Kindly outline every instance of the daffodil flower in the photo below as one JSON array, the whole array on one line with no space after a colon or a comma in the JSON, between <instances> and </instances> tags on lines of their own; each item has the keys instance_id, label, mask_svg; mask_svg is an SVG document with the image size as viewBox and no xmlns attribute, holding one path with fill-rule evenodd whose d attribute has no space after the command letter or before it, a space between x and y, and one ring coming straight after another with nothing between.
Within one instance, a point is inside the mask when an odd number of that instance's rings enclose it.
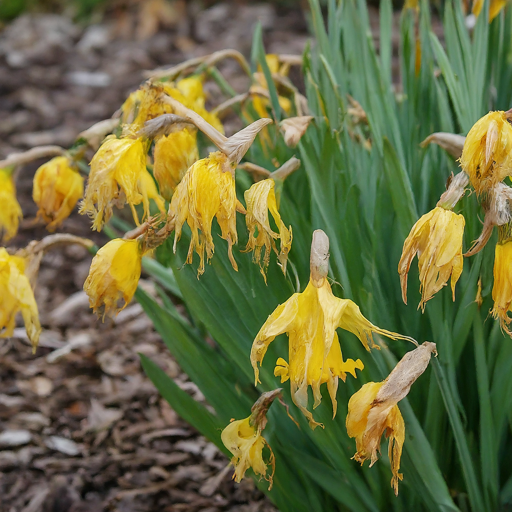
<instances>
[{"instance_id":1,"label":"daffodil flower","mask_svg":"<svg viewBox=\"0 0 512 512\"><path fill-rule=\"evenodd\" d=\"M15 325L15 317L18 312L22 313L26 331L34 350L36 349L41 331L41 327L39 319L38 310L33 291L29 280L25 273L27 262L25 258L7 253L6 248L0 248L0 337L7 337L12 336Z\"/></svg>"},{"instance_id":2,"label":"daffodil flower","mask_svg":"<svg viewBox=\"0 0 512 512\"><path fill-rule=\"evenodd\" d=\"M389 446L388 450L392 473L391 485L398 496L398 482L403 479L403 475L399 473L401 455L405 437L405 424L397 403L408 394L412 385L428 366L432 353L437 355L435 343L426 342L417 348L407 353L383 382L368 382L350 398L348 405L348 412L346 420L347 434L352 438L356 439L356 453L353 458L362 465L366 460L370 459L370 467L378 460L381 438L384 432L389 439Z\"/></svg>"},{"instance_id":3,"label":"daffodil flower","mask_svg":"<svg viewBox=\"0 0 512 512\"><path fill-rule=\"evenodd\" d=\"M398 267L401 284L403 301L407 305L407 277L412 260L418 253L418 262L420 278L420 290L422 295L419 307L424 309L426 302L432 298L447 282L451 278L451 284L453 300L455 300L455 286L463 270L462 242L465 223L464 217L440 206L438 206L431 211L421 217L416 223L404 243L402 254Z\"/></svg>"},{"instance_id":4,"label":"daffodil flower","mask_svg":"<svg viewBox=\"0 0 512 512\"><path fill-rule=\"evenodd\" d=\"M38 215L48 223L47 228L49 231L53 231L69 216L79 199L82 198L84 191L84 181L76 169L72 167L69 157L61 156L53 159L39 167L34 175L33 186L33 197L34 201L39 207Z\"/></svg>"},{"instance_id":5,"label":"daffodil flower","mask_svg":"<svg viewBox=\"0 0 512 512\"><path fill-rule=\"evenodd\" d=\"M509 123L507 113L502 111L495 111L487 114L477 121L473 126L466 137L460 162L462 168L468 175L471 184L478 194L488 191L492 187L506 178L512 171L512 127Z\"/></svg>"},{"instance_id":6,"label":"daffodil flower","mask_svg":"<svg viewBox=\"0 0 512 512\"><path fill-rule=\"evenodd\" d=\"M279 213L274 190L274 180L270 178L255 183L245 192L244 196L247 208L246 222L249 233L249 238L245 251L254 251L253 256L254 262L260 265L261 272L266 281L266 272L270 259L270 253L272 249L278 256L283 272L286 273L287 260L292 241L292 234L291 225L288 229L283 222ZM273 231L269 222L269 211L278 227L278 233ZM276 249L275 239L280 239L280 251ZM265 248L262 261L262 249Z\"/></svg>"},{"instance_id":7,"label":"daffodil flower","mask_svg":"<svg viewBox=\"0 0 512 512\"><path fill-rule=\"evenodd\" d=\"M352 300L335 298L327 279L329 240L323 231L318 230L313 233L311 256L311 276L310 281L304 292L295 294L272 313L262 327L253 342L250 359L254 370L256 385L259 381L259 369L269 345L279 334L288 333L289 342L289 363L279 357L274 375L281 377L281 381L290 380L292 399L306 417L312 429L321 424L316 422L308 408L308 386L312 387L315 409L321 402L320 384L326 383L333 406L333 417L336 413L337 406L336 395L339 377L345 382L347 372L356 377L356 369L362 370L364 366L361 360L343 359L336 328L341 328L355 334L367 350L376 346L372 336L374 332L395 339L411 339L404 336L379 328L367 320L361 313L359 308Z\"/></svg>"},{"instance_id":8,"label":"daffodil flower","mask_svg":"<svg viewBox=\"0 0 512 512\"><path fill-rule=\"evenodd\" d=\"M13 168L0 168L0 241L7 241L14 237L18 230L19 223L22 217L22 211L16 196L16 189L13 178Z\"/></svg>"},{"instance_id":9,"label":"daffodil flower","mask_svg":"<svg viewBox=\"0 0 512 512\"><path fill-rule=\"evenodd\" d=\"M165 205L162 197L158 194L155 182L146 168L146 153L145 146L141 139L123 138L110 138L103 143L93 158L90 165L91 169L84 199L80 208L80 213L87 213L93 220L93 229L100 231L105 223L111 218L114 206L122 207L127 202L130 206L135 222L139 225L139 220L135 207L142 202L144 211L143 220L149 216L149 200L153 199L161 212L165 212Z\"/></svg>"},{"instance_id":10,"label":"daffodil flower","mask_svg":"<svg viewBox=\"0 0 512 512\"><path fill-rule=\"evenodd\" d=\"M507 312L511 311L512 297L512 240L509 240L498 242L495 248L495 256L493 272L494 281L492 292L492 296L494 303L492 314L495 319L499 319L501 328L512 338L512 332L509 327L511 320Z\"/></svg>"},{"instance_id":11,"label":"daffodil flower","mask_svg":"<svg viewBox=\"0 0 512 512\"><path fill-rule=\"evenodd\" d=\"M114 239L101 248L93 258L88 276L84 284L84 289L89 297L90 306L99 316L114 315L126 307L132 299L137 287L141 272L142 250L142 244L137 240Z\"/></svg>"}]
</instances>

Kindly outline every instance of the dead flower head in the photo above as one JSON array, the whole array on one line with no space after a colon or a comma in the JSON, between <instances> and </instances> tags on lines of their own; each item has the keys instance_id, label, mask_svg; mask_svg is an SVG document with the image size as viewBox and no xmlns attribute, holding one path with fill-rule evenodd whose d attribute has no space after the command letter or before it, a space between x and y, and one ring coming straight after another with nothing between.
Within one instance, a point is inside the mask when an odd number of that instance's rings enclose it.
<instances>
[{"instance_id":1,"label":"dead flower head","mask_svg":"<svg viewBox=\"0 0 512 512\"><path fill-rule=\"evenodd\" d=\"M79 199L82 198L84 191L84 181L77 169L73 167L69 158L64 156L56 157L39 167L34 175L33 186L33 199L39 208L38 215L48 223L47 228L49 231L53 231L69 216Z\"/></svg>"},{"instance_id":2,"label":"dead flower head","mask_svg":"<svg viewBox=\"0 0 512 512\"><path fill-rule=\"evenodd\" d=\"M311 253L311 276L310 281L304 292L295 294L272 313L262 327L254 340L251 352L251 361L255 374L255 382L259 383L259 369L269 345L280 334L287 333L289 346L289 363L282 358L278 359L274 373L281 378L281 382L290 381L292 399L309 421L310 427L314 429L318 425L308 408L308 386L312 387L314 399L313 409L321 403L320 385L326 382L333 407L333 417L337 407L336 395L339 377L345 382L347 372L356 377L356 369L362 370L364 366L360 360L343 359L336 328L341 328L355 334L367 350L376 346L373 341L372 333L376 333L395 339L411 339L401 335L379 328L367 320L361 313L359 308L352 300L335 298L327 279L329 240L322 230L314 231Z\"/></svg>"},{"instance_id":3,"label":"dead flower head","mask_svg":"<svg viewBox=\"0 0 512 512\"><path fill-rule=\"evenodd\" d=\"M111 218L114 206L121 207L127 202L130 206L135 221L139 226L139 220L135 207L142 202L144 211L143 220L149 216L149 200L153 199L161 212L165 212L165 205L162 197L158 194L155 182L146 168L146 154L145 145L141 139L121 138L123 139L110 138L103 143L91 161L91 169L85 195L80 208L80 213L87 213L93 220L93 229L100 231L105 223Z\"/></svg>"},{"instance_id":4,"label":"dead flower head","mask_svg":"<svg viewBox=\"0 0 512 512\"><path fill-rule=\"evenodd\" d=\"M154 161L153 174L158 184L161 195L166 199L170 201L174 191L178 184L182 179L187 171L199 158L197 144L196 129L185 128L185 129L162 136L156 141L154 149Z\"/></svg>"},{"instance_id":5,"label":"dead flower head","mask_svg":"<svg viewBox=\"0 0 512 512\"><path fill-rule=\"evenodd\" d=\"M245 251L254 251L253 260L260 265L261 271L266 281L266 271L269 263L271 248L276 252L284 274L286 272L287 261L292 241L292 230L287 228L283 222L278 210L274 189L275 183L273 179L266 179L254 184L244 194L247 207L246 223L249 231L249 238ZM270 226L269 219L269 210L277 226L279 233L274 232ZM280 238L280 251L277 250L275 241ZM265 251L261 261L263 247Z\"/></svg>"},{"instance_id":6,"label":"dead flower head","mask_svg":"<svg viewBox=\"0 0 512 512\"><path fill-rule=\"evenodd\" d=\"M132 299L137 287L141 272L142 246L138 240L115 239L110 241L97 252L92 261L89 274L84 284L84 289L89 297L90 307L100 316L115 315L124 308Z\"/></svg>"},{"instance_id":7,"label":"dead flower head","mask_svg":"<svg viewBox=\"0 0 512 512\"><path fill-rule=\"evenodd\" d=\"M267 423L267 413L268 409L276 397L280 396L281 388L270 392L263 393L253 406L251 415L247 418L240 420L233 421L221 432L221 439L224 445L233 455L231 462L235 468L233 478L237 483L241 481L248 469L252 468L255 474L265 478L269 483L269 491L272 487L275 465L275 458L270 446L261 434ZM267 445L270 455L269 461L265 462L263 458L263 449ZM268 464L272 469L271 475L267 475Z\"/></svg>"},{"instance_id":8,"label":"dead flower head","mask_svg":"<svg viewBox=\"0 0 512 512\"><path fill-rule=\"evenodd\" d=\"M405 424L397 403L407 396L412 385L428 366L432 354L437 355L435 343L426 342L417 348L407 353L383 382L370 382L366 384L349 399L346 426L349 437L356 439L356 453L353 458L362 464L370 458L370 468L378 459L382 434L389 438L389 458L393 475L391 485L398 496L398 482L404 477L399 472L401 455L405 437Z\"/></svg>"},{"instance_id":9,"label":"dead flower head","mask_svg":"<svg viewBox=\"0 0 512 512\"><path fill-rule=\"evenodd\" d=\"M35 352L38 343L41 330L37 306L29 279L26 274L26 270L27 262L26 258L14 255L10 255L5 248L0 248L0 337L7 337L12 336L15 325L15 317L18 312L22 313L26 331Z\"/></svg>"},{"instance_id":10,"label":"dead flower head","mask_svg":"<svg viewBox=\"0 0 512 512\"><path fill-rule=\"evenodd\" d=\"M460 160L461 167L468 174L470 181L476 192L480 194L500 182L512 172L512 127L507 119L507 114L502 111L490 112L475 123L467 135Z\"/></svg>"},{"instance_id":11,"label":"dead flower head","mask_svg":"<svg viewBox=\"0 0 512 512\"><path fill-rule=\"evenodd\" d=\"M462 242L465 223L464 217L451 211L438 206L417 221L404 243L402 254L398 267L401 284L403 301L407 304L407 277L412 260L418 253L418 262L420 277L420 289L422 296L419 306L424 309L425 303L433 297L447 282L451 275L451 284L453 301L455 297L455 286L463 270Z\"/></svg>"},{"instance_id":12,"label":"dead flower head","mask_svg":"<svg viewBox=\"0 0 512 512\"><path fill-rule=\"evenodd\" d=\"M22 217L22 211L16 196L16 189L13 177L13 168L0 168L0 241L6 242L15 236L18 230L19 223Z\"/></svg>"}]
</instances>

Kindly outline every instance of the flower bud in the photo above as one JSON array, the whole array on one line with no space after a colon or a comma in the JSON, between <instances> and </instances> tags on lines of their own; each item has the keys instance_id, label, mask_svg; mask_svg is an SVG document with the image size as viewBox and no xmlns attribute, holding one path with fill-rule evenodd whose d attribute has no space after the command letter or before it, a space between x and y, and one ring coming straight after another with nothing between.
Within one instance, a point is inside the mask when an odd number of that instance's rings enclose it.
<instances>
[{"instance_id":1,"label":"flower bud","mask_svg":"<svg viewBox=\"0 0 512 512\"><path fill-rule=\"evenodd\" d=\"M15 236L18 230L19 222L22 217L22 211L16 197L16 189L13 178L12 172L12 168L0 168L0 241L5 242L9 240Z\"/></svg>"}]
</instances>

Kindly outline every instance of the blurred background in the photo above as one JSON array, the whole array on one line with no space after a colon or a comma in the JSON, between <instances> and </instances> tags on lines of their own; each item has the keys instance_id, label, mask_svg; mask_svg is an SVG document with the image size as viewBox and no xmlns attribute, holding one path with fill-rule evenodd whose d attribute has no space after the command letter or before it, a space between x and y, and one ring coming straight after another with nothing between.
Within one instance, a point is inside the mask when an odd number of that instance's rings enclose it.
<instances>
[{"instance_id":1,"label":"blurred background","mask_svg":"<svg viewBox=\"0 0 512 512\"><path fill-rule=\"evenodd\" d=\"M137 353L143 353L155 360L187 391L201 400L199 389L184 376L138 304L132 303L115 319L101 323L91 311L82 288L92 258L84 249L72 246L45 255L35 292L44 331L36 355L32 355L22 323L11 339L0 339L0 512L173 511L269 511L274 509L248 478L237 486L231 481L226 458L175 414L142 372ZM0 160L12 153L43 145L70 146L80 132L97 122L111 117L130 93L145 79L142 71L171 65L225 48L235 48L249 56L253 31L258 20L262 25L268 53L301 54L308 39L305 6L299 1L237 2L146 0L85 0L63 1L0 0ZM35 218L37 207L31 199L33 174L45 159L23 166L17 178L18 197L24 216L18 235L8 243L10 247L23 247L30 241L48 234ZM108 240L103 234L91 233L89 219L74 212L58 231L91 237L101 246ZM248 81L234 61L227 60L220 68L225 78L238 92L247 89ZM211 105L215 104L217 89L207 84ZM141 284L152 292L152 283L142 277Z\"/></svg>"}]
</instances>

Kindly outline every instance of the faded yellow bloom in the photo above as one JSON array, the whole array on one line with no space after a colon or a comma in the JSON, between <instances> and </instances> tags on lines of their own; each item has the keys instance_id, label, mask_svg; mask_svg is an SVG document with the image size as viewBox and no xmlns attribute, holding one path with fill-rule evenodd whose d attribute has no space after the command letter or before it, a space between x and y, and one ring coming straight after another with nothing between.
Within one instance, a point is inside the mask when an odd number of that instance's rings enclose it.
<instances>
[{"instance_id":1,"label":"faded yellow bloom","mask_svg":"<svg viewBox=\"0 0 512 512\"><path fill-rule=\"evenodd\" d=\"M348 405L348 412L346 420L347 434L352 438L356 439L356 453L353 458L362 464L365 460L370 459L370 468L378 459L382 434L386 433L389 440L388 453L393 476L390 484L398 496L398 482L404 477L399 472L401 455L405 437L405 424L397 403L407 395L412 385L428 366L432 353L437 355L435 343L426 342L417 348L407 353L383 382L370 382L366 384L350 398Z\"/></svg>"},{"instance_id":2,"label":"faded yellow bloom","mask_svg":"<svg viewBox=\"0 0 512 512\"><path fill-rule=\"evenodd\" d=\"M506 178L512 172L512 127L508 121L506 113L502 111L490 112L475 123L467 135L460 160L461 167L468 174L471 184L478 194L488 191L492 187Z\"/></svg>"},{"instance_id":3,"label":"faded yellow bloom","mask_svg":"<svg viewBox=\"0 0 512 512\"><path fill-rule=\"evenodd\" d=\"M404 244L401 258L398 267L401 284L403 301L407 304L407 277L412 260L418 253L418 259L421 299L419 306L423 310L427 301L431 299L447 282L451 275L451 284L453 300L455 300L455 286L463 270L462 242L465 223L464 216L438 206L420 218L413 227Z\"/></svg>"},{"instance_id":4,"label":"faded yellow bloom","mask_svg":"<svg viewBox=\"0 0 512 512\"><path fill-rule=\"evenodd\" d=\"M262 327L254 340L250 356L255 375L255 382L259 383L259 369L269 345L280 334L287 333L289 340L289 364L280 357L276 364L275 375L281 376L282 383L290 378L292 399L309 421L311 428L318 426L308 408L308 385L312 388L314 399L313 409L321 403L320 385L326 382L333 407L333 417L337 407L336 394L339 378L345 381L347 372L356 377L355 369L362 370L364 366L360 360L343 360L336 329L342 328L356 335L367 350L376 346L373 341L372 333L384 335L394 339L407 339L401 335L376 327L362 315L358 306L351 300L338 298L334 296L326 278L316 285L312 278L304 292L295 294L272 313Z\"/></svg>"},{"instance_id":5,"label":"faded yellow bloom","mask_svg":"<svg viewBox=\"0 0 512 512\"><path fill-rule=\"evenodd\" d=\"M283 222L278 210L274 189L275 183L273 179L266 179L254 184L244 194L247 209L246 222L249 232L249 238L245 251L254 251L253 258L254 262L260 265L261 272L266 281L266 270L269 264L271 248L276 253L284 274L286 271L287 260L292 241L292 230L287 228ZM269 210L277 226L279 233L274 232L270 226L268 214ZM277 250L275 241L280 238L280 251ZM265 251L261 261L263 247Z\"/></svg>"},{"instance_id":6,"label":"faded yellow bloom","mask_svg":"<svg viewBox=\"0 0 512 512\"><path fill-rule=\"evenodd\" d=\"M221 439L223 443L233 456L231 462L235 467L235 472L233 477L238 484L244 476L247 469L252 468L255 474L261 476L271 483L269 489L272 487L272 480L274 472L274 457L271 449L270 463L273 469L271 474L267 477L267 464L263 459L262 449L268 444L261 434L261 429L252 424L251 416L242 420L233 421L221 432Z\"/></svg>"},{"instance_id":7,"label":"faded yellow bloom","mask_svg":"<svg viewBox=\"0 0 512 512\"><path fill-rule=\"evenodd\" d=\"M97 315L104 317L108 315L117 315L132 299L137 287L141 272L142 252L141 244L137 240L113 239L100 249L93 258L88 276L84 284L84 289L89 297L90 306Z\"/></svg>"},{"instance_id":8,"label":"faded yellow bloom","mask_svg":"<svg viewBox=\"0 0 512 512\"><path fill-rule=\"evenodd\" d=\"M8 254L5 248L0 248L0 337L7 337L12 336L15 325L15 317L18 312L22 313L27 334L33 346L35 352L41 331L41 326L39 321L38 310L33 291L28 278L25 274L26 262L25 258L17 256L12 256Z\"/></svg>"},{"instance_id":9,"label":"faded yellow bloom","mask_svg":"<svg viewBox=\"0 0 512 512\"><path fill-rule=\"evenodd\" d=\"M22 211L16 196L16 189L11 168L1 168L0 173L0 241L6 242L15 236L18 230L19 222L22 218Z\"/></svg>"},{"instance_id":10,"label":"faded yellow bloom","mask_svg":"<svg viewBox=\"0 0 512 512\"><path fill-rule=\"evenodd\" d=\"M39 167L34 176L33 187L33 200L39 206L38 216L42 217L47 224L47 230L53 231L69 216L79 199L83 196L84 188L83 179L75 168L72 167L69 158L61 156L53 159Z\"/></svg>"},{"instance_id":11,"label":"faded yellow bloom","mask_svg":"<svg viewBox=\"0 0 512 512\"><path fill-rule=\"evenodd\" d=\"M176 187L183 177L191 165L199 159L196 132L188 128L159 138L155 144L154 153L154 161L153 174L159 186L160 193L165 199L170 200Z\"/></svg>"},{"instance_id":12,"label":"faded yellow bloom","mask_svg":"<svg viewBox=\"0 0 512 512\"><path fill-rule=\"evenodd\" d=\"M223 134L223 125L217 116L207 111L205 105L206 98L203 89L201 80L197 77L190 77L174 83L145 84L139 89L130 94L122 107L122 123L126 125L125 130L129 133L135 133L143 127L145 122L163 114L173 113L173 108L162 100L162 94L167 94L201 116Z\"/></svg>"},{"instance_id":13,"label":"faded yellow bloom","mask_svg":"<svg viewBox=\"0 0 512 512\"><path fill-rule=\"evenodd\" d=\"M492 314L495 319L499 319L501 328L512 338L512 332L509 327L511 320L507 312L511 311L512 297L512 239L507 241L498 243L495 249L495 258L493 271L494 283L493 282L492 296L494 303Z\"/></svg>"},{"instance_id":14,"label":"faded yellow bloom","mask_svg":"<svg viewBox=\"0 0 512 512\"><path fill-rule=\"evenodd\" d=\"M120 139L111 138L105 141L94 156L90 165L91 169L84 199L81 204L80 213L87 213L93 220L93 229L100 231L105 223L111 218L114 206L121 207L127 202L130 206L135 221L139 226L139 219L134 206L143 203L143 220L149 216L149 200L153 199L161 212L165 211L164 201L157 191L156 184L146 168L146 153L144 145L141 139L124 138Z\"/></svg>"},{"instance_id":15,"label":"faded yellow bloom","mask_svg":"<svg viewBox=\"0 0 512 512\"><path fill-rule=\"evenodd\" d=\"M234 173L235 164L231 165L228 157L221 152L213 152L208 157L198 161L189 168L184 177L177 187L170 203L168 223L174 223L175 231L174 251L177 243L181 236L182 228L185 222L189 225L192 235L186 262L191 264L194 248L200 258L200 264L198 270L198 276L204 273L204 262L205 250L208 261L214 254L214 244L211 231L212 220L216 217L221 229L221 237L228 241L228 253L230 261L234 269L238 269L232 253L232 246L237 243L238 239L236 228L236 213L237 207L243 210L236 197Z\"/></svg>"}]
</instances>

